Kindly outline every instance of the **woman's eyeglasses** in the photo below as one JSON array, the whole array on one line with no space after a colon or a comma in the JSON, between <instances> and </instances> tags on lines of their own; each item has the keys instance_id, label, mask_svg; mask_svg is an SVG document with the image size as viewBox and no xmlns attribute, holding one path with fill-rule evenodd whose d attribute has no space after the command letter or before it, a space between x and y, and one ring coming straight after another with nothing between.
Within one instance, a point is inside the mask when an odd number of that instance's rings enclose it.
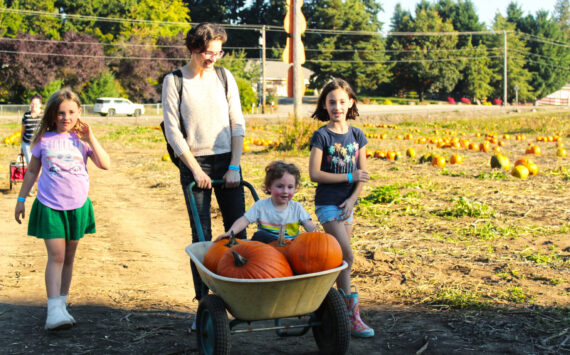
<instances>
[{"instance_id":1,"label":"woman's eyeglasses","mask_svg":"<svg viewBox=\"0 0 570 355\"><path fill-rule=\"evenodd\" d=\"M218 58L222 58L224 55L224 51L222 50L218 52L208 51L203 51L202 54L207 57L210 58L214 58L214 57Z\"/></svg>"}]
</instances>

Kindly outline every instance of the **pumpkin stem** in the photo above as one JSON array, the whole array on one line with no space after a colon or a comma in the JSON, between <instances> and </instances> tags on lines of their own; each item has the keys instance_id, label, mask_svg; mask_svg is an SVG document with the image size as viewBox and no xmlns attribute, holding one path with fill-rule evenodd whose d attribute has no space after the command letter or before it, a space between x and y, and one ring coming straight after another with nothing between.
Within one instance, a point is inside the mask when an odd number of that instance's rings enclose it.
<instances>
[{"instance_id":1,"label":"pumpkin stem","mask_svg":"<svg viewBox=\"0 0 570 355\"><path fill-rule=\"evenodd\" d=\"M233 231L231 231L228 243L225 244L226 247L231 248L233 246L237 245L238 243L234 234Z\"/></svg>"},{"instance_id":2,"label":"pumpkin stem","mask_svg":"<svg viewBox=\"0 0 570 355\"><path fill-rule=\"evenodd\" d=\"M234 250L232 250L232 253L234 257L234 262L235 266L239 267L244 266L247 262L248 260L244 257L239 254Z\"/></svg>"},{"instance_id":3,"label":"pumpkin stem","mask_svg":"<svg viewBox=\"0 0 570 355\"><path fill-rule=\"evenodd\" d=\"M287 245L285 241L285 229L283 225L281 225L279 234L278 241L275 245L277 247L282 247Z\"/></svg>"}]
</instances>

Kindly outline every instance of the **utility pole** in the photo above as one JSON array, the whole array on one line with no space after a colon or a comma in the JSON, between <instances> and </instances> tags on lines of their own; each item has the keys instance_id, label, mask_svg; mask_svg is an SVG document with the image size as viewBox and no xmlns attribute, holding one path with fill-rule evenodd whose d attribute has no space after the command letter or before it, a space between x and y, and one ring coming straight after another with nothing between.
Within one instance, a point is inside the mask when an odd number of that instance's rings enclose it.
<instances>
[{"instance_id":1,"label":"utility pole","mask_svg":"<svg viewBox=\"0 0 570 355\"><path fill-rule=\"evenodd\" d=\"M504 35L504 96L503 105L506 106L507 104L507 31L503 31Z\"/></svg>"},{"instance_id":2,"label":"utility pole","mask_svg":"<svg viewBox=\"0 0 570 355\"><path fill-rule=\"evenodd\" d=\"M301 1L301 5L302 5L302 0L290 0L292 1L293 17L292 45L293 55L293 88L294 110L294 116L295 120L299 118L299 110L301 106L302 99L302 95L300 91L300 87L299 82L301 70L299 47L299 43L301 42L300 22L299 19L300 6L298 6L298 2Z\"/></svg>"},{"instance_id":3,"label":"utility pole","mask_svg":"<svg viewBox=\"0 0 570 355\"><path fill-rule=\"evenodd\" d=\"M265 114L266 112L266 86L265 79L266 71L265 67L266 61L266 27L267 26L263 25L261 31L261 37L260 39L262 47L262 65L261 70L262 74L261 83L262 98L261 102L262 108L262 113Z\"/></svg>"}]
</instances>

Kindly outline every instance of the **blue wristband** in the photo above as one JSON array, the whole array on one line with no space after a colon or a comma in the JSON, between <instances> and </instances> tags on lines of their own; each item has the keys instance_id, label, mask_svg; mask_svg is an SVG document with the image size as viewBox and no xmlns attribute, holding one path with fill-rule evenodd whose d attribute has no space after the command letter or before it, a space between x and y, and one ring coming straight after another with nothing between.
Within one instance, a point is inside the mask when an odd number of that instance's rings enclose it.
<instances>
[{"instance_id":1,"label":"blue wristband","mask_svg":"<svg viewBox=\"0 0 570 355\"><path fill-rule=\"evenodd\" d=\"M17 200L17 201L21 202L25 202L26 200L27 199L23 197L19 197L18 195Z\"/></svg>"},{"instance_id":2,"label":"blue wristband","mask_svg":"<svg viewBox=\"0 0 570 355\"><path fill-rule=\"evenodd\" d=\"M231 165L229 165L228 169L230 170L239 171L241 170L239 166Z\"/></svg>"},{"instance_id":3,"label":"blue wristband","mask_svg":"<svg viewBox=\"0 0 570 355\"><path fill-rule=\"evenodd\" d=\"M353 183L353 178L351 173L347 173L348 181L348 183Z\"/></svg>"}]
</instances>

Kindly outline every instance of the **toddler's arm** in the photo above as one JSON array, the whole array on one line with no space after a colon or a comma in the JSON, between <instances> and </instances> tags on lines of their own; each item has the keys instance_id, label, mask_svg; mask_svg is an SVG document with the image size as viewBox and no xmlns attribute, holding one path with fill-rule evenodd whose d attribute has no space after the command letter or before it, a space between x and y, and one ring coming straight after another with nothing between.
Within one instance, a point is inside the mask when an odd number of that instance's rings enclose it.
<instances>
[{"instance_id":1,"label":"toddler's arm","mask_svg":"<svg viewBox=\"0 0 570 355\"><path fill-rule=\"evenodd\" d=\"M302 221L301 223L307 232L311 232L315 231L316 228L312 220L304 220L306 221Z\"/></svg>"},{"instance_id":2,"label":"toddler's arm","mask_svg":"<svg viewBox=\"0 0 570 355\"><path fill-rule=\"evenodd\" d=\"M234 222L229 230L225 233L217 237L215 241L217 241L225 237L229 237L232 232L235 235L239 233L247 227L250 223L245 216L242 216Z\"/></svg>"}]
</instances>

